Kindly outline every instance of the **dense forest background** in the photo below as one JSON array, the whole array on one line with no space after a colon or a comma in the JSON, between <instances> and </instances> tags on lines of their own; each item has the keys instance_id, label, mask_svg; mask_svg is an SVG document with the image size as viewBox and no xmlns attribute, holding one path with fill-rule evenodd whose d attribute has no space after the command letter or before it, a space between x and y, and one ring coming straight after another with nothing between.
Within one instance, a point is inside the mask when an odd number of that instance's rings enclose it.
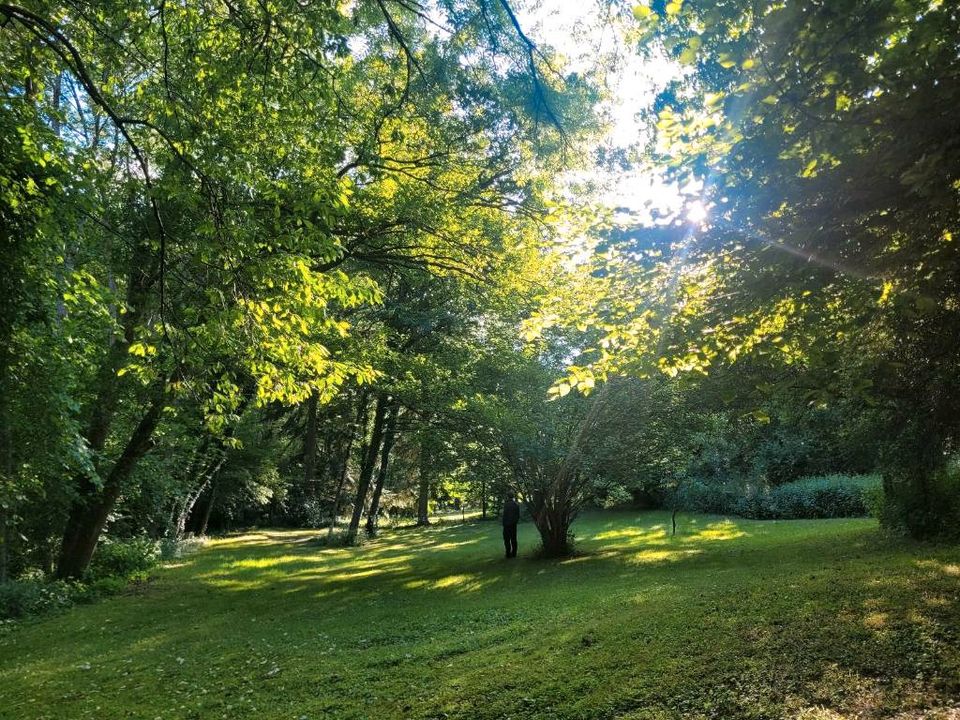
<instances>
[{"instance_id":1,"label":"dense forest background","mask_svg":"<svg viewBox=\"0 0 960 720\"><path fill-rule=\"evenodd\" d=\"M604 3L611 28L631 53L668 60L676 69L643 117L647 130L628 154L600 150L612 55L586 71L526 32L508 0L230 1L85 3L36 1L0 5L0 575L82 578L112 543L143 537L175 544L186 536L261 524L324 528L331 543L356 543L384 522L427 524L438 510L495 514L506 490L519 490L548 555L571 551L570 524L583 506L637 505L772 517L875 513L889 530L926 538L956 533L960 517L957 435L960 412L960 205L960 16L952 3L905 0ZM603 203L603 186L568 179L601 166L614 172L646 164L695 195L694 211L636 221Z\"/></svg>"}]
</instances>

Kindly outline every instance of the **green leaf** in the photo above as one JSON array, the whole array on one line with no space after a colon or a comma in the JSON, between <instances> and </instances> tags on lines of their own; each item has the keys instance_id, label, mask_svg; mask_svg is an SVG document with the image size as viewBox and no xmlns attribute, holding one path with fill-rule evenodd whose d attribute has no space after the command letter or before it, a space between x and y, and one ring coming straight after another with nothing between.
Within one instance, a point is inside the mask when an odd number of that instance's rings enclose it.
<instances>
[{"instance_id":1,"label":"green leaf","mask_svg":"<svg viewBox=\"0 0 960 720\"><path fill-rule=\"evenodd\" d=\"M692 47L687 46L680 54L678 58L679 62L684 65L692 65L696 63L697 57L697 51Z\"/></svg>"}]
</instances>

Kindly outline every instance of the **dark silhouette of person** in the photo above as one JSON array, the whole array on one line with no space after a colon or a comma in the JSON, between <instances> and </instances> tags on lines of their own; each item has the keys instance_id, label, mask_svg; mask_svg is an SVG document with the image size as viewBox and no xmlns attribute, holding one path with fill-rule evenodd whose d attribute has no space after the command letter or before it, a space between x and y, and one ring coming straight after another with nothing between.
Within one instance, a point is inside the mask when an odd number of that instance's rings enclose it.
<instances>
[{"instance_id":1,"label":"dark silhouette of person","mask_svg":"<svg viewBox=\"0 0 960 720\"><path fill-rule=\"evenodd\" d=\"M517 536L517 527L520 517L520 507L515 498L515 493L509 491L504 505L502 518L503 536L506 558L513 558L517 556L517 549L518 545Z\"/></svg>"}]
</instances>

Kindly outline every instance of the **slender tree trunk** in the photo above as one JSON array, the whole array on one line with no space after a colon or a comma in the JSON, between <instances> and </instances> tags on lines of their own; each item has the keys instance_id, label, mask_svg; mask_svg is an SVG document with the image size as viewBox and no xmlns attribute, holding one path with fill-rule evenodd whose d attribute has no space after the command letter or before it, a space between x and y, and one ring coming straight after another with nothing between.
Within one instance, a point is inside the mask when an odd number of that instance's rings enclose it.
<instances>
[{"instance_id":1,"label":"slender tree trunk","mask_svg":"<svg viewBox=\"0 0 960 720\"><path fill-rule=\"evenodd\" d=\"M106 521L121 493L124 484L131 474L137 463L149 448L152 435L159 422L165 402L166 379L157 383L149 406L130 436L123 450L104 481L102 489L75 502L71 510L66 527L56 575L61 578L78 578L83 576L87 569Z\"/></svg>"},{"instance_id":2,"label":"slender tree trunk","mask_svg":"<svg viewBox=\"0 0 960 720\"><path fill-rule=\"evenodd\" d=\"M482 513L481 517L483 521L487 519L488 505L488 500L486 486L486 480L484 477L481 481L481 507Z\"/></svg>"},{"instance_id":3,"label":"slender tree trunk","mask_svg":"<svg viewBox=\"0 0 960 720\"><path fill-rule=\"evenodd\" d=\"M0 450L3 456L3 469L0 478L4 485L14 483L15 469L11 417L11 413L5 398L0 397ZM7 581L9 569L10 519L7 504L4 497L0 496L0 582ZM3 363L5 352L0 349L0 372L4 372L7 368ZM0 376L0 390L3 390L5 377Z\"/></svg>"},{"instance_id":4,"label":"slender tree trunk","mask_svg":"<svg viewBox=\"0 0 960 720\"><path fill-rule=\"evenodd\" d=\"M203 488L201 485L196 497L190 488L195 488L197 484L195 481L198 477L202 478L204 473L198 471L199 466L203 463L207 454L211 440L211 436L205 433L200 442L194 449L191 454L189 462L183 476L183 485L188 488L186 497L175 499L165 531L166 536L172 531L175 539L179 540L184 531L186 520L189 516L192 507Z\"/></svg>"},{"instance_id":5,"label":"slender tree trunk","mask_svg":"<svg viewBox=\"0 0 960 720\"><path fill-rule=\"evenodd\" d=\"M343 491L348 476L350 456L354 439L352 434L347 440L341 463L339 469L339 476L332 506L330 523L328 529L328 537L332 536L337 524L339 515Z\"/></svg>"},{"instance_id":6,"label":"slender tree trunk","mask_svg":"<svg viewBox=\"0 0 960 720\"><path fill-rule=\"evenodd\" d=\"M216 481L212 481L210 488L210 493L199 528L198 534L204 537L207 533L209 522L214 505L215 505L218 487Z\"/></svg>"},{"instance_id":7,"label":"slender tree trunk","mask_svg":"<svg viewBox=\"0 0 960 720\"><path fill-rule=\"evenodd\" d=\"M175 531L175 539L180 542L185 534L187 522L202 494L211 483L226 461L226 454L223 449L218 449L204 469L198 480L199 484L195 491L189 494L185 501L178 519Z\"/></svg>"},{"instance_id":8,"label":"slender tree trunk","mask_svg":"<svg viewBox=\"0 0 960 720\"><path fill-rule=\"evenodd\" d=\"M54 116L51 121L51 128L56 136L60 138L61 132L61 121L59 116L59 112L61 108L62 92L63 72L58 72L52 88L52 103L54 110Z\"/></svg>"},{"instance_id":9,"label":"slender tree trunk","mask_svg":"<svg viewBox=\"0 0 960 720\"><path fill-rule=\"evenodd\" d=\"M5 507L0 504L0 583L5 582L8 577L9 540L10 536L7 518L7 512Z\"/></svg>"},{"instance_id":10,"label":"slender tree trunk","mask_svg":"<svg viewBox=\"0 0 960 720\"><path fill-rule=\"evenodd\" d=\"M429 515L429 503L432 467L432 455L427 441L421 441L420 450L419 486L418 490L417 521L417 526L425 526L430 524Z\"/></svg>"},{"instance_id":11,"label":"slender tree trunk","mask_svg":"<svg viewBox=\"0 0 960 720\"><path fill-rule=\"evenodd\" d=\"M378 516L381 496L388 475L390 454L396 439L396 429L397 421L400 411L399 407L394 407L390 411L386 426L377 477L367 518L366 531L371 535L376 535L378 528Z\"/></svg>"},{"instance_id":12,"label":"slender tree trunk","mask_svg":"<svg viewBox=\"0 0 960 720\"><path fill-rule=\"evenodd\" d=\"M342 457L342 461L339 467L339 474L338 483L334 498L331 515L331 520L328 530L328 538L332 537L338 521L343 492L349 473L349 467L353 445L357 436L358 432L365 432L368 411L367 402L367 394L365 390L360 396L357 412L357 418L355 423L349 426Z\"/></svg>"},{"instance_id":13,"label":"slender tree trunk","mask_svg":"<svg viewBox=\"0 0 960 720\"><path fill-rule=\"evenodd\" d=\"M363 513L367 495L380 450L382 441L387 401L384 396L380 396L377 401L370 440L363 458L353 512L347 534L348 542L352 542L356 538Z\"/></svg>"},{"instance_id":14,"label":"slender tree trunk","mask_svg":"<svg viewBox=\"0 0 960 720\"><path fill-rule=\"evenodd\" d=\"M312 496L316 495L316 476L317 439L319 394L314 390L307 403L307 421L303 449L304 491Z\"/></svg>"}]
</instances>

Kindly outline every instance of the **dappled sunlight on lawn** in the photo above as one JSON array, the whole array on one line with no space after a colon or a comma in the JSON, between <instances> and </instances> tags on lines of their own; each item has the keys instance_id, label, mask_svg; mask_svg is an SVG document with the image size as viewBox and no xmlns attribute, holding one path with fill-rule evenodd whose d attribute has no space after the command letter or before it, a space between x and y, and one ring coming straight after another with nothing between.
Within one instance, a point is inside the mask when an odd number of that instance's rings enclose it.
<instances>
[{"instance_id":1,"label":"dappled sunlight on lawn","mask_svg":"<svg viewBox=\"0 0 960 720\"><path fill-rule=\"evenodd\" d=\"M607 550L605 551L598 551L578 554L558 561L558 565L562 566L573 565L592 562L599 560L615 559L621 557L622 552L618 550ZM546 572L546 569L540 569L537 574L542 574Z\"/></svg>"},{"instance_id":2,"label":"dappled sunlight on lawn","mask_svg":"<svg viewBox=\"0 0 960 720\"><path fill-rule=\"evenodd\" d=\"M644 564L678 560L703 553L702 549L678 549L677 545L697 545L722 541L730 541L749 536L736 522L724 520L710 523L693 531L683 531L675 536L671 535L665 525L659 524L648 527L626 527L614 530L605 530L592 536L591 540L603 542L602 548L611 548L589 555L594 558L618 555L632 564ZM652 548L633 553L633 549L645 546Z\"/></svg>"},{"instance_id":3,"label":"dappled sunlight on lawn","mask_svg":"<svg viewBox=\"0 0 960 720\"><path fill-rule=\"evenodd\" d=\"M703 516L684 517L673 537L668 513L585 514L575 526L577 555L560 561L536 558L536 528L525 522L521 528L521 557L504 561L498 523L485 523L433 530L389 530L360 547L332 548L298 540L317 533L274 531L237 535L190 555L189 566L162 571L141 597L121 596L6 635L12 665L0 668L0 694L14 692L22 712L37 697L50 697L45 714L14 717L60 718L169 717L173 720L205 718L373 717L448 718L657 718L697 716L648 714L647 709L720 702L714 717L747 717L724 713L748 695L766 717L788 718L821 702L850 719L849 704L868 696L900 707L899 686L929 692L931 677L957 674L950 643L955 636L957 555L948 549L890 546L865 523L764 523ZM109 694L151 713L100 714ZM197 707L197 712L163 713L163 705ZM241 697L250 698L247 714L237 714ZM797 697L784 705L784 690Z\"/></svg>"},{"instance_id":4,"label":"dappled sunlight on lawn","mask_svg":"<svg viewBox=\"0 0 960 720\"><path fill-rule=\"evenodd\" d=\"M227 536L226 537L209 540L207 545L211 548L234 548L255 546L274 545L279 542L289 544L302 543L315 539L318 533L314 530L282 530L278 531L259 531Z\"/></svg>"},{"instance_id":5,"label":"dappled sunlight on lawn","mask_svg":"<svg viewBox=\"0 0 960 720\"><path fill-rule=\"evenodd\" d=\"M956 563L947 563L931 559L929 560L921 560L916 563L918 567L928 570L932 570L938 573L952 577L960 578L960 564Z\"/></svg>"},{"instance_id":6,"label":"dappled sunlight on lawn","mask_svg":"<svg viewBox=\"0 0 960 720\"><path fill-rule=\"evenodd\" d=\"M477 544L480 540L479 538L471 540L465 540L457 542L445 542L432 546L430 550L441 551L452 550L464 546Z\"/></svg>"},{"instance_id":7,"label":"dappled sunlight on lawn","mask_svg":"<svg viewBox=\"0 0 960 720\"><path fill-rule=\"evenodd\" d=\"M685 534L680 537L681 542L692 543L706 541L712 541L731 540L743 537L748 534L732 521L727 520L708 525L704 529L692 534Z\"/></svg>"},{"instance_id":8,"label":"dappled sunlight on lawn","mask_svg":"<svg viewBox=\"0 0 960 720\"><path fill-rule=\"evenodd\" d=\"M889 618L889 614L885 612L873 612L866 616L863 621L864 626L870 629L877 630L883 629L887 624Z\"/></svg>"},{"instance_id":9,"label":"dappled sunlight on lawn","mask_svg":"<svg viewBox=\"0 0 960 720\"><path fill-rule=\"evenodd\" d=\"M301 541L318 538L315 531L267 531L226 538L218 548L220 564L205 563L195 575L219 590L234 592L271 588L290 593L290 585L310 590L313 596L324 597L334 588L367 595L397 587L401 593L477 593L483 590L506 588L517 581L534 582L536 587L548 588L567 582L568 569L583 568L599 579L629 568L629 572L660 572L663 567L691 561L699 571L729 567L732 558L742 557L744 551L770 558L774 562L799 562L794 547L830 527L829 523L784 524L780 531L775 524L708 516L680 516L676 535L671 534L670 513L625 514L613 522L597 523L595 516L587 515L573 528L579 530L576 556L546 563L536 558L536 528L525 522L521 533L521 558L515 564L500 565L499 525L484 523L438 528L389 530L358 547L330 547ZM248 551L249 543L265 543L254 552ZM950 566L938 567L938 572L950 573ZM456 557L453 569L449 557Z\"/></svg>"},{"instance_id":10,"label":"dappled sunlight on lawn","mask_svg":"<svg viewBox=\"0 0 960 720\"><path fill-rule=\"evenodd\" d=\"M594 535L593 539L602 541L611 540L628 540L632 542L645 542L668 537L664 525L656 525L651 528L647 529L640 527L630 527L613 530L608 530Z\"/></svg>"},{"instance_id":11,"label":"dappled sunlight on lawn","mask_svg":"<svg viewBox=\"0 0 960 720\"><path fill-rule=\"evenodd\" d=\"M648 564L677 561L704 552L697 549L673 550L667 550L649 549L627 556L626 560L632 564Z\"/></svg>"},{"instance_id":12,"label":"dappled sunlight on lawn","mask_svg":"<svg viewBox=\"0 0 960 720\"><path fill-rule=\"evenodd\" d=\"M324 562L326 558L315 556L281 556L273 558L249 558L228 563L215 570L198 576L213 586L223 589L240 590L251 590L281 583L295 582L302 583L343 583L410 571L415 556L408 553L387 558L371 559L355 555L340 556L339 561Z\"/></svg>"},{"instance_id":13,"label":"dappled sunlight on lawn","mask_svg":"<svg viewBox=\"0 0 960 720\"><path fill-rule=\"evenodd\" d=\"M272 557L250 557L226 563L221 568L222 571L251 569L259 569L264 570L293 563L302 563L306 559L302 556L290 555L281 555Z\"/></svg>"},{"instance_id":14,"label":"dappled sunlight on lawn","mask_svg":"<svg viewBox=\"0 0 960 720\"><path fill-rule=\"evenodd\" d=\"M412 567L408 564L390 564L368 569L343 569L343 571L326 574L320 573L312 576L308 574L307 577L301 577L300 580L308 580L312 577L323 582L348 582L373 577L410 571Z\"/></svg>"},{"instance_id":15,"label":"dappled sunlight on lawn","mask_svg":"<svg viewBox=\"0 0 960 720\"><path fill-rule=\"evenodd\" d=\"M448 575L425 585L425 589L446 590L452 590L459 593L475 592L491 585L499 580L499 577L481 573L462 573L460 574Z\"/></svg>"}]
</instances>

